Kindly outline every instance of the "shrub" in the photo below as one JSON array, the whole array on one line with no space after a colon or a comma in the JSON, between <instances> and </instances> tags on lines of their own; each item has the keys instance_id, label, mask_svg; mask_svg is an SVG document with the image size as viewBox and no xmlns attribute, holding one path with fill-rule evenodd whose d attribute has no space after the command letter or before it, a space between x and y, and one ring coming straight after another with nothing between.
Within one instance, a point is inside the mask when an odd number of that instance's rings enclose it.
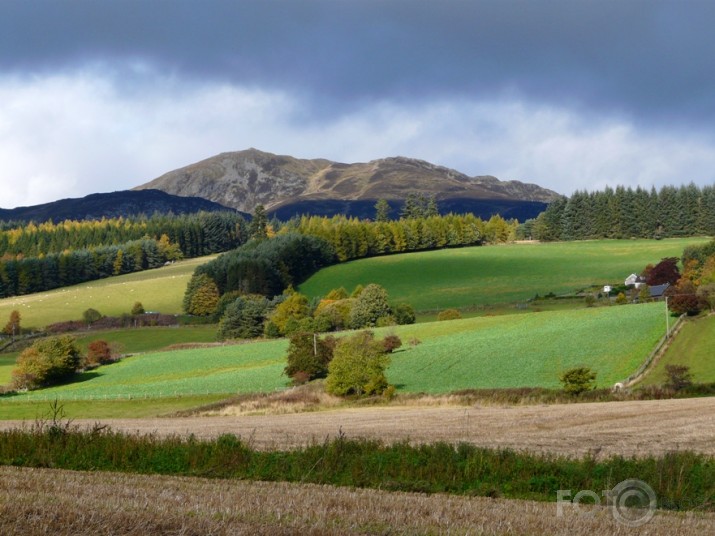
<instances>
[{"instance_id":1,"label":"shrub","mask_svg":"<svg viewBox=\"0 0 715 536\"><path fill-rule=\"evenodd\" d=\"M686 314L690 316L697 315L703 308L707 307L707 303L702 297L697 294L697 288L691 281L687 280L681 279L678 284L667 289L665 295L669 297L668 306L669 310L679 315Z\"/></svg>"},{"instance_id":2,"label":"shrub","mask_svg":"<svg viewBox=\"0 0 715 536\"><path fill-rule=\"evenodd\" d=\"M142 315L145 314L145 310L142 304L143 303L136 301L138 302L135 302L131 310L130 314L134 316Z\"/></svg>"},{"instance_id":3,"label":"shrub","mask_svg":"<svg viewBox=\"0 0 715 536\"><path fill-rule=\"evenodd\" d=\"M387 327L396 325L396 321L393 315L387 315L379 318L377 320L375 324L376 327Z\"/></svg>"},{"instance_id":4,"label":"shrub","mask_svg":"<svg viewBox=\"0 0 715 536\"><path fill-rule=\"evenodd\" d=\"M337 289L333 289L325 295L325 300L335 301L339 300L348 299L348 294L344 286Z\"/></svg>"},{"instance_id":5,"label":"shrub","mask_svg":"<svg viewBox=\"0 0 715 536\"><path fill-rule=\"evenodd\" d=\"M328 372L328 366L333 357L336 342L333 337L319 338L316 334L305 332L299 332L291 335L287 355L287 365L284 370L285 374L292 378L295 384L300 384L313 379L325 377Z\"/></svg>"},{"instance_id":6,"label":"shrub","mask_svg":"<svg viewBox=\"0 0 715 536\"><path fill-rule=\"evenodd\" d=\"M308 299L307 297L289 289L286 293L286 297L275 309L269 318L272 323L275 324L281 334L288 334L287 327L289 320L299 321L309 315Z\"/></svg>"},{"instance_id":7,"label":"shrub","mask_svg":"<svg viewBox=\"0 0 715 536\"><path fill-rule=\"evenodd\" d=\"M334 356L328 367L328 374L326 382L326 392L340 396L353 394L359 396L365 395L380 394L388 387L385 370L389 362L383 343L375 340L372 331L363 331L339 340L334 351Z\"/></svg>"},{"instance_id":8,"label":"shrub","mask_svg":"<svg viewBox=\"0 0 715 536\"><path fill-rule=\"evenodd\" d=\"M405 303L401 303L394 306L392 310L393 315L398 325L406 325L415 323L416 317L414 310L411 305Z\"/></svg>"},{"instance_id":9,"label":"shrub","mask_svg":"<svg viewBox=\"0 0 715 536\"><path fill-rule=\"evenodd\" d=\"M688 366L670 364L666 366L666 374L668 379L665 384L665 387L678 391L686 388L692 386L692 375Z\"/></svg>"},{"instance_id":10,"label":"shrub","mask_svg":"<svg viewBox=\"0 0 715 536\"><path fill-rule=\"evenodd\" d=\"M110 345L104 340L96 340L89 344L85 362L85 366L93 367L109 363L112 361L112 351Z\"/></svg>"},{"instance_id":11,"label":"shrub","mask_svg":"<svg viewBox=\"0 0 715 536\"><path fill-rule=\"evenodd\" d=\"M578 367L567 370L558 377L563 386L563 390L567 393L576 396L580 395L581 393L595 389L595 381L597 374L588 367Z\"/></svg>"},{"instance_id":12,"label":"shrub","mask_svg":"<svg viewBox=\"0 0 715 536\"><path fill-rule=\"evenodd\" d=\"M22 352L17 361L17 366L13 373L13 387L33 389L62 381L73 375L80 366L80 354L73 337L65 335L64 336L50 337L36 341L31 347Z\"/></svg>"},{"instance_id":13,"label":"shrub","mask_svg":"<svg viewBox=\"0 0 715 536\"><path fill-rule=\"evenodd\" d=\"M208 275L199 273L193 275L188 284L183 303L183 308L186 313L199 316L207 316L213 314L216 310L219 299L219 291L217 285Z\"/></svg>"},{"instance_id":14,"label":"shrub","mask_svg":"<svg viewBox=\"0 0 715 536\"><path fill-rule=\"evenodd\" d=\"M269 338L280 338L281 336L280 330L278 328L274 323L269 321L270 322L266 322L264 329L264 335Z\"/></svg>"},{"instance_id":15,"label":"shrub","mask_svg":"<svg viewBox=\"0 0 715 536\"><path fill-rule=\"evenodd\" d=\"M91 308L85 310L82 315L84 323L88 325L91 325L102 318L102 314L95 309Z\"/></svg>"},{"instance_id":16,"label":"shrub","mask_svg":"<svg viewBox=\"0 0 715 536\"><path fill-rule=\"evenodd\" d=\"M315 318L325 319L330 327L326 331L333 329L336 330L341 330L349 326L351 312L355 299L347 298L332 302L325 300L321 301L315 312Z\"/></svg>"},{"instance_id":17,"label":"shrub","mask_svg":"<svg viewBox=\"0 0 715 536\"><path fill-rule=\"evenodd\" d=\"M458 310L454 309L447 309L442 311L438 315L437 320L442 321L460 319L462 318L461 314Z\"/></svg>"},{"instance_id":18,"label":"shrub","mask_svg":"<svg viewBox=\"0 0 715 536\"><path fill-rule=\"evenodd\" d=\"M386 352L387 353L391 353L402 346L402 342L399 336L395 334L389 334L382 340L383 346Z\"/></svg>"},{"instance_id":19,"label":"shrub","mask_svg":"<svg viewBox=\"0 0 715 536\"><path fill-rule=\"evenodd\" d=\"M219 339L237 338L252 338L259 337L264 331L264 323L271 302L262 296L250 295L240 297L227 307L225 312L219 323L218 336Z\"/></svg>"},{"instance_id":20,"label":"shrub","mask_svg":"<svg viewBox=\"0 0 715 536\"><path fill-rule=\"evenodd\" d=\"M371 327L375 326L379 318L390 315L391 311L388 302L388 295L386 290L378 284L370 284L366 286L355 300L350 315L350 326L356 329L364 327Z\"/></svg>"},{"instance_id":21,"label":"shrub","mask_svg":"<svg viewBox=\"0 0 715 536\"><path fill-rule=\"evenodd\" d=\"M216 308L213 314L214 319L218 322L224 314L227 307L235 301L235 300L243 295L240 291L232 291L224 294L220 297L217 303Z\"/></svg>"},{"instance_id":22,"label":"shrub","mask_svg":"<svg viewBox=\"0 0 715 536\"><path fill-rule=\"evenodd\" d=\"M586 307L594 307L596 300L596 299L593 295L589 294L585 296L584 301Z\"/></svg>"}]
</instances>

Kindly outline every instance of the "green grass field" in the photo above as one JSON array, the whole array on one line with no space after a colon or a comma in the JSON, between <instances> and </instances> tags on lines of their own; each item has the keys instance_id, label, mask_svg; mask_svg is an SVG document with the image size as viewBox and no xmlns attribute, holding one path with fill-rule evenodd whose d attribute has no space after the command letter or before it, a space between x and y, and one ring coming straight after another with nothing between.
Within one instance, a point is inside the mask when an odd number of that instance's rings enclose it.
<instances>
[{"instance_id":1,"label":"green grass field","mask_svg":"<svg viewBox=\"0 0 715 536\"><path fill-rule=\"evenodd\" d=\"M422 340L422 344L408 350L394 353L387 378L401 390L411 392L442 393L469 388L559 387L558 374L564 370L581 365L589 366L598 373L597 384L602 388L623 380L637 369L665 331L662 304L618 306L562 312L545 312L534 314L475 318L402 327L398 332L405 342L413 335Z\"/></svg>"},{"instance_id":2,"label":"green grass field","mask_svg":"<svg viewBox=\"0 0 715 536\"><path fill-rule=\"evenodd\" d=\"M159 398L112 400L100 400L94 399L72 400L62 399L61 405L67 417L73 419L134 418L149 418L170 415L179 411L186 410L213 403L224 399L225 395L196 395ZM19 419L37 420L50 418L52 401L44 400L38 400L15 403L0 402L0 420Z\"/></svg>"},{"instance_id":3,"label":"green grass field","mask_svg":"<svg viewBox=\"0 0 715 536\"><path fill-rule=\"evenodd\" d=\"M0 320L4 326L12 310L17 309L21 314L23 328L42 327L55 322L81 319L83 311L91 307L108 316L117 316L129 312L136 301L140 301L146 310L170 314L181 313L182 301L186 286L195 268L214 257L210 256L183 261L161 268L93 281L83 284L25 296L0 299Z\"/></svg>"},{"instance_id":4,"label":"green grass field","mask_svg":"<svg viewBox=\"0 0 715 536\"><path fill-rule=\"evenodd\" d=\"M119 353L128 354L155 351L175 344L196 343L207 343L216 341L216 325L202 325L200 326L164 327L150 327L135 329L78 332L72 333L83 353L87 351L87 345L93 341L102 339L113 345ZM0 353L0 385L7 385L11 380L11 373L15 366L19 352Z\"/></svg>"},{"instance_id":5,"label":"green grass field","mask_svg":"<svg viewBox=\"0 0 715 536\"><path fill-rule=\"evenodd\" d=\"M641 385L663 384L666 380L665 366L671 364L675 364L688 366L695 382L702 383L715 382L715 315L692 320L688 320L672 344L653 369L642 381Z\"/></svg>"},{"instance_id":6,"label":"green grass field","mask_svg":"<svg viewBox=\"0 0 715 536\"><path fill-rule=\"evenodd\" d=\"M364 259L336 265L323 269L300 286L299 290L311 297L322 296L333 288L344 287L350 291L358 284L379 283L387 289L392 300L409 302L417 311L444 309L450 307L465 308L489 304L521 301L551 292L558 294L572 292L592 285L621 284L629 274L641 271L649 263L656 263L662 258L672 256L680 257L685 246L706 242L707 238L660 240L610 240L552 243L516 244L430 251Z\"/></svg>"},{"instance_id":7,"label":"green grass field","mask_svg":"<svg viewBox=\"0 0 715 536\"><path fill-rule=\"evenodd\" d=\"M132 329L81 332L73 334L83 351L90 342L101 339L115 345L121 353L135 353L155 351L177 344L196 343L208 343L216 341L217 325L200 325L196 326L166 327L148 327Z\"/></svg>"},{"instance_id":8,"label":"green grass field","mask_svg":"<svg viewBox=\"0 0 715 536\"><path fill-rule=\"evenodd\" d=\"M476 318L379 329L376 334L383 335L394 330L405 342L404 348L393 354L387 378L403 392L444 393L460 389L531 386L557 387L559 372L575 366L587 365L597 372L599 386L607 386L624 379L638 367L664 332L661 304L606 307L573 311ZM289 381L282 373L285 363L286 339L227 346L151 353L137 356L80 375L75 383L5 398L0 403L0 415L13 415L12 406L39 400L98 400L134 397L204 396L252 392L267 392L285 388ZM407 343L414 336L423 342L411 348Z\"/></svg>"},{"instance_id":9,"label":"green grass field","mask_svg":"<svg viewBox=\"0 0 715 536\"><path fill-rule=\"evenodd\" d=\"M285 387L289 380L281 374L285 365L283 358L287 344L287 340L275 340L208 348L148 353L126 358L119 362L79 374L75 382L61 386L32 392L11 397L18 400L49 399L71 400L90 399L153 398L271 391Z\"/></svg>"}]
</instances>

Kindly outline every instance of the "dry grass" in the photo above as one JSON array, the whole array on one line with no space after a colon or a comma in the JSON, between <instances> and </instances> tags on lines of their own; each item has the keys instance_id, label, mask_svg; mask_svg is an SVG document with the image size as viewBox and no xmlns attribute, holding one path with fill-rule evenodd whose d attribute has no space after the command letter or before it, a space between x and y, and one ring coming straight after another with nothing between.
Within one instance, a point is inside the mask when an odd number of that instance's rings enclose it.
<instances>
[{"instance_id":1,"label":"dry grass","mask_svg":"<svg viewBox=\"0 0 715 536\"><path fill-rule=\"evenodd\" d=\"M372 438L390 442L408 440L413 443L464 442L486 447L558 453L573 456L590 453L603 457L614 455L658 455L675 450L688 450L715 455L715 398L688 399L507 407L381 407L347 408L291 414L255 415L142 419L105 419L101 421L116 430L142 434L155 433L161 436L194 434L198 438L212 438L228 432L249 440L255 449L282 449L319 442L342 433L349 438ZM15 428L21 421L0 421L0 428ZM78 421L78 424L92 425L95 421Z\"/></svg>"},{"instance_id":2,"label":"dry grass","mask_svg":"<svg viewBox=\"0 0 715 536\"><path fill-rule=\"evenodd\" d=\"M75 472L50 469L0 467L0 533L30 535L40 534L69 535L122 534L128 535L161 534L187 535L224 534L464 534L639 535L679 535L712 534L715 524L715 514L683 514L657 511L655 518L639 529L632 529L615 521L607 507L583 507L580 513L569 507L564 508L564 516L558 517L555 503L388 492L376 490L341 488L320 485L212 480L197 478Z\"/></svg>"},{"instance_id":3,"label":"dry grass","mask_svg":"<svg viewBox=\"0 0 715 536\"><path fill-rule=\"evenodd\" d=\"M320 382L314 382L309 384L295 387L273 393L252 394L242 395L191 411L184 412L183 416L193 415L208 416L274 415L288 414L324 410L349 405L344 399L326 393Z\"/></svg>"}]
</instances>

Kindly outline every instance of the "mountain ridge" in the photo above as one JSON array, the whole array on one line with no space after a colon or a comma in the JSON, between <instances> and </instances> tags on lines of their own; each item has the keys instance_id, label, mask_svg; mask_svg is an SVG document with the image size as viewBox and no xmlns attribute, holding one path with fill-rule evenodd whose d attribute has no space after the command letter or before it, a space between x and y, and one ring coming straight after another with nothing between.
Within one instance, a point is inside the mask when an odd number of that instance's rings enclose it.
<instances>
[{"instance_id":1,"label":"mountain ridge","mask_svg":"<svg viewBox=\"0 0 715 536\"><path fill-rule=\"evenodd\" d=\"M203 211L217 211L234 210L203 198L175 196L162 191L148 189L140 191L127 190L108 193L97 193L79 198L69 198L43 204L9 209L0 209L0 221L11 221L26 222L33 221L37 223L49 221L57 222L65 220L88 220L106 218L137 216L143 214L149 216L156 212L163 213L185 214Z\"/></svg>"},{"instance_id":2,"label":"mountain ridge","mask_svg":"<svg viewBox=\"0 0 715 536\"><path fill-rule=\"evenodd\" d=\"M225 152L166 173L132 190L157 189L174 195L201 197L235 209L251 212L261 203L270 211L275 211L284 206L309 201L362 201L384 199L396 201L405 199L410 192L434 196L437 200L456 199L529 201L545 204L558 197L557 193L539 186L518 181L502 181L489 175L471 177L456 170L422 160L400 156L382 158L363 163L344 163L323 159L301 159L286 155L277 155L252 148L243 151Z\"/></svg>"}]
</instances>

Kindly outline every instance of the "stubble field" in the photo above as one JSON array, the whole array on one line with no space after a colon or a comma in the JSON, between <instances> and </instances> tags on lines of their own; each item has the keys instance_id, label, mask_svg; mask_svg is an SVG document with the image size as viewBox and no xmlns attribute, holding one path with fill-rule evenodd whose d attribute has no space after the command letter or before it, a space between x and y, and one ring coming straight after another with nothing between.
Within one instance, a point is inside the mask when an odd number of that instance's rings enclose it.
<instances>
[{"instance_id":1,"label":"stubble field","mask_svg":"<svg viewBox=\"0 0 715 536\"><path fill-rule=\"evenodd\" d=\"M248 534L255 535L308 534L312 535L351 534L539 534L589 536L596 534L663 536L709 534L715 524L715 514L656 512L654 519L641 528L634 529L615 521L610 508L582 506L580 511L566 505L561 516L557 515L556 504L529 501L391 492L307 484L257 482L196 478L77 472L48 469L0 467L0 533L8 535L54 534L58 536L109 534L141 535L150 534Z\"/></svg>"},{"instance_id":2,"label":"stubble field","mask_svg":"<svg viewBox=\"0 0 715 536\"><path fill-rule=\"evenodd\" d=\"M505 406L431 407L425 406L354 408L291 414L230 416L231 408L225 408L223 416L206 416L148 419L99 419L114 430L142 434L194 436L198 438L213 438L228 433L237 435L258 449L269 450L299 447L337 437L377 439L389 443L407 441L414 443L463 442L490 448L509 448L541 453L556 453L575 457L590 454L600 457L616 455L631 456L661 455L672 450L686 450L715 455L715 397L708 398L528 406ZM22 426L22 421L0 421L0 430ZM91 426L99 420L75 420L76 424Z\"/></svg>"}]
</instances>

